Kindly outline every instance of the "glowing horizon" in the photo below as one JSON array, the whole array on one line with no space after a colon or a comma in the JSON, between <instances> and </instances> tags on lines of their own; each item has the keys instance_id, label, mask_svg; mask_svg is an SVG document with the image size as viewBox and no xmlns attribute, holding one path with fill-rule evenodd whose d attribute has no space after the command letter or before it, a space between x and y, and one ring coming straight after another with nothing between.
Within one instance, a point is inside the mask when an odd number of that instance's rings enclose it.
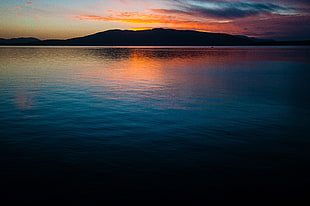
<instances>
[{"instance_id":1,"label":"glowing horizon","mask_svg":"<svg viewBox=\"0 0 310 206\"><path fill-rule=\"evenodd\" d=\"M0 38L33 37L41 39L66 39L90 34L112 29L133 30L142 30L156 28L166 28L186 30L192 30L231 34L236 35L245 35L251 37L279 39L280 40L302 40L309 39L310 33L310 3L306 0L245 0L160 0L156 1L146 0L91 0L87 1L77 0L55 0L51 2L47 0L5 0L1 3L0 14Z\"/></svg>"}]
</instances>

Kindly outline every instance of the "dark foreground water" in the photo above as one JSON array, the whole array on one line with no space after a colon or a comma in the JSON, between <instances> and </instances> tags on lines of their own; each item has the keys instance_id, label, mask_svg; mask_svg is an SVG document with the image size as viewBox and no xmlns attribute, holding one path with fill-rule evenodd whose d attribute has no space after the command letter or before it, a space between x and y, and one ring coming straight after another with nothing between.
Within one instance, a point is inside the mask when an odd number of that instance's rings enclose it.
<instances>
[{"instance_id":1,"label":"dark foreground water","mask_svg":"<svg viewBox=\"0 0 310 206\"><path fill-rule=\"evenodd\" d=\"M77 47L0 47L0 169L1 199L21 202L54 200L84 202L144 200L204 201L210 199L224 200L252 198L252 201L270 198L278 200L309 198L310 172L310 47L227 47L201 48L133 48Z\"/></svg>"}]
</instances>

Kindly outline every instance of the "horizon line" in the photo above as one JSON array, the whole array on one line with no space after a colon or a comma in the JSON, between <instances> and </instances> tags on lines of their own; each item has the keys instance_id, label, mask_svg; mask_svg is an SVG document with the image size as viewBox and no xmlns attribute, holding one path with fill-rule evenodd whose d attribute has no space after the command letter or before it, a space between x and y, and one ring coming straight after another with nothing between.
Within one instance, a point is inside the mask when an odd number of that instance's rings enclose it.
<instances>
[{"instance_id":1,"label":"horizon line","mask_svg":"<svg viewBox=\"0 0 310 206\"><path fill-rule=\"evenodd\" d=\"M205 33L222 34L226 34L234 36L246 37L252 39L250 38L257 39L266 40L270 41L285 42L297 42L310 41L310 37L309 39L299 40L289 39L291 40L280 40L276 39L260 38L244 35L233 34L221 32L215 32L202 30L186 29L178 29L167 27L143 27L141 28L135 28L123 29L117 28L107 29L102 31L98 31L93 33L91 33L84 35L67 38L63 39L51 38L44 39L38 38L34 36L25 36L9 38L4 38L0 37L0 39L9 40L15 39L32 38L37 39L41 41L54 40L69 40L71 39L84 37L97 34L99 33L103 33L109 31L113 31L117 30L122 31L131 31L136 32L149 31L159 29L166 30L185 31L193 31Z\"/></svg>"},{"instance_id":2,"label":"horizon line","mask_svg":"<svg viewBox=\"0 0 310 206\"><path fill-rule=\"evenodd\" d=\"M84 35L67 38L63 39L51 38L43 39L33 36L24 36L9 38L4 38L0 37L0 39L4 39L8 40L12 39L29 38L34 38L42 41L49 40L68 40L70 39L83 37L100 33L108 31L118 30L123 31L133 31L137 32L144 31L159 29L167 30L186 31L193 31L207 33L222 34L226 34L234 36L242 36L250 38L262 39L275 40L273 39L264 38L260 38L244 35L236 35L228 33L220 32L215 32L203 30L187 29L178 29L167 27L142 27L140 28L139 27L135 28L123 29L117 28L107 29L102 31L98 31L93 33L91 33ZM291 41L295 41L293 40L288 40Z\"/></svg>"}]
</instances>

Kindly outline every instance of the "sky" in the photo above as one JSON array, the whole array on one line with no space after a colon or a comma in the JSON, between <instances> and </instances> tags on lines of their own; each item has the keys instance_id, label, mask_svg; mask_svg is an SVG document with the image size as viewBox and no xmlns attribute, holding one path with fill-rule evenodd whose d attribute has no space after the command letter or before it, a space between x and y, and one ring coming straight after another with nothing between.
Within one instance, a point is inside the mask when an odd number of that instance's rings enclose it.
<instances>
[{"instance_id":1,"label":"sky","mask_svg":"<svg viewBox=\"0 0 310 206\"><path fill-rule=\"evenodd\" d=\"M235 35L245 35L251 37L263 38L279 40L303 40L310 39L310 0L32 0L0 0L0 38L33 37L41 39L65 39L87 35L112 29L123 29L140 30L154 28L167 28L187 30L194 30L221 33L227 33Z\"/></svg>"}]
</instances>

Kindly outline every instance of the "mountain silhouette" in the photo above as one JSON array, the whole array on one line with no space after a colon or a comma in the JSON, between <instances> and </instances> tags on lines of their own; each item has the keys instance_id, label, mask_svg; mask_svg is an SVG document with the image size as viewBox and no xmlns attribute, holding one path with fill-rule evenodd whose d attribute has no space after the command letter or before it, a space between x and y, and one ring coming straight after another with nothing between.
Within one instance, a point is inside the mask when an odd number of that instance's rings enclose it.
<instances>
[{"instance_id":1,"label":"mountain silhouette","mask_svg":"<svg viewBox=\"0 0 310 206\"><path fill-rule=\"evenodd\" d=\"M138 31L126 30L110 30L90 35L83 37L74 38L66 40L47 40L40 43L50 45L75 45L106 46L199 46L222 45L247 45L256 42L249 38L245 38L221 33L213 33L203 32L188 30L181 30L167 29L157 28L155 29Z\"/></svg>"},{"instance_id":2,"label":"mountain silhouette","mask_svg":"<svg viewBox=\"0 0 310 206\"><path fill-rule=\"evenodd\" d=\"M42 40L38 40L40 39L30 37L26 38L22 37L23 38L16 38L8 39L0 38L0 44L26 44L30 43L29 44L37 42L39 42Z\"/></svg>"},{"instance_id":3,"label":"mountain silhouette","mask_svg":"<svg viewBox=\"0 0 310 206\"><path fill-rule=\"evenodd\" d=\"M190 30L180 30L170 29L156 28L154 29L137 31L127 30L110 30L89 35L83 37L73 38L65 40L39 40L35 38L0 39L0 44L5 45L40 45L63 46L231 46L254 45L310 45L310 41L277 41L265 39L253 38L245 36L220 33L216 33L202 32Z\"/></svg>"}]
</instances>

